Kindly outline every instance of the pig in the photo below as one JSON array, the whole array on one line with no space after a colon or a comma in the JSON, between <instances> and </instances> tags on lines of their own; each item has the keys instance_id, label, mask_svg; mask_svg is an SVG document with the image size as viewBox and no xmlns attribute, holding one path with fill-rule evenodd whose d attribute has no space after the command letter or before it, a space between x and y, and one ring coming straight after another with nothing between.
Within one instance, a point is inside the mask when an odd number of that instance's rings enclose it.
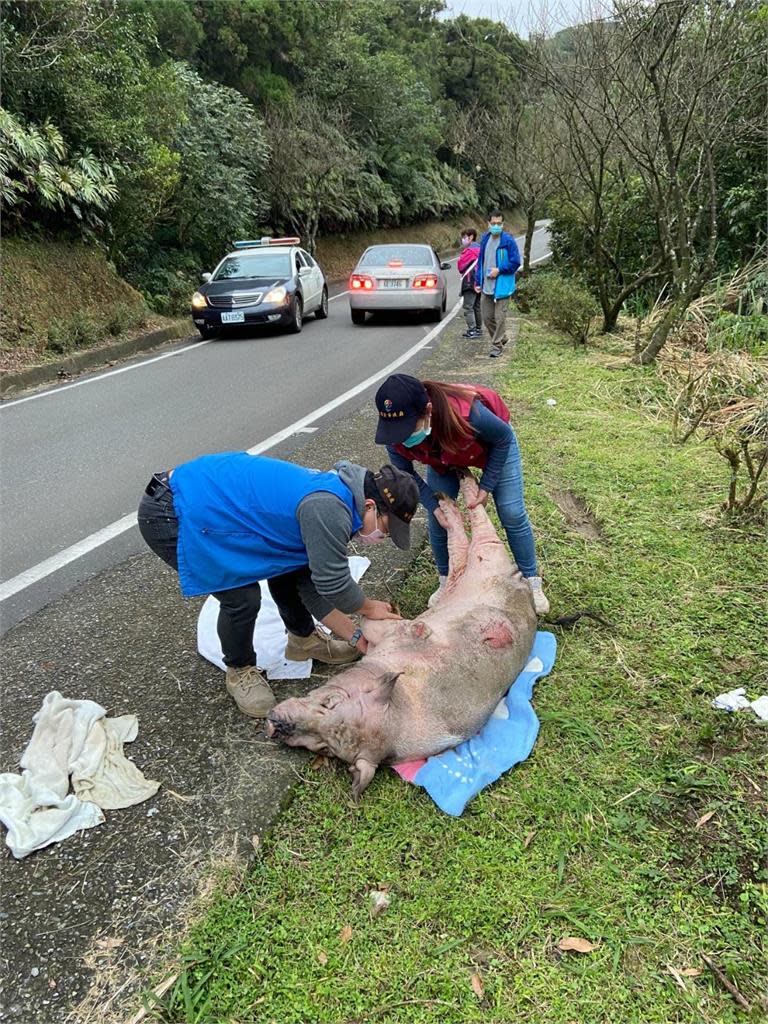
<instances>
[{"instance_id":1,"label":"pig","mask_svg":"<svg viewBox=\"0 0 768 1024\"><path fill-rule=\"evenodd\" d=\"M303 698L289 698L276 705L267 716L267 735L292 746L299 746L346 762L352 775L352 793L356 802L371 781L379 765L424 758L453 747L476 734L525 665L533 645L537 626L531 591L481 505L470 510L471 540L467 536L461 511L451 499L441 498L440 507L448 535L450 572L445 586L433 606L413 620L366 620L363 625L370 648L361 660ZM460 485L465 502L477 495L477 482L467 475Z\"/></svg>"}]
</instances>

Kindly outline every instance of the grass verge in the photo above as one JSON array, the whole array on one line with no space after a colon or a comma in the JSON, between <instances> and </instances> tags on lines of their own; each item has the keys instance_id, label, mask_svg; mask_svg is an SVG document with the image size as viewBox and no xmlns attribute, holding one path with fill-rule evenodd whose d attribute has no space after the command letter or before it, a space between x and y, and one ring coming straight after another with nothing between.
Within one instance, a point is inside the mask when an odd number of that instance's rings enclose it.
<instances>
[{"instance_id":1,"label":"grass verge","mask_svg":"<svg viewBox=\"0 0 768 1024\"><path fill-rule=\"evenodd\" d=\"M556 670L538 685L535 702L543 727L532 757L473 802L460 820L444 817L419 790L382 769L358 809L350 803L346 772L313 762L289 812L260 846L254 868L234 893L227 887L182 944L179 979L154 1012L167 1022L419 1022L694 1024L765 1020L767 896L764 754L768 730L750 711L733 716L710 709L712 696L737 685L765 693L765 549L759 538L719 523L715 511L723 491L721 460L701 446L673 447L666 422L650 417L636 399L648 388L649 370L608 371L598 354L577 352L530 321L524 325L517 355L501 372L499 385L509 398L525 461L528 501L555 615L589 607L616 625L615 631L588 624L560 634ZM401 598L405 615L419 611L435 581L426 557L416 566ZM589 940L591 952L562 952L557 945L565 936ZM389 908L374 917L369 893L384 889L391 899ZM707 957L752 1008L745 1011L706 963ZM589 514L588 537L577 526Z\"/></svg>"}]
</instances>

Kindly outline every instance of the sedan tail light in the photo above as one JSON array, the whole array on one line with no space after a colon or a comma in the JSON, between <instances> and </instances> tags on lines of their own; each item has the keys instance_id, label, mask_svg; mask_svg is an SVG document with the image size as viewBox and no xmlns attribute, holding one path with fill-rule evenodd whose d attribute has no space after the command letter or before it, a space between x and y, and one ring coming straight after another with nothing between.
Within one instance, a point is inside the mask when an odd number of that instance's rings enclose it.
<instances>
[{"instance_id":1,"label":"sedan tail light","mask_svg":"<svg viewBox=\"0 0 768 1024\"><path fill-rule=\"evenodd\" d=\"M350 290L356 291L361 290L373 290L376 286L374 278L367 275L357 274L353 274L350 279L349 284Z\"/></svg>"},{"instance_id":2,"label":"sedan tail light","mask_svg":"<svg viewBox=\"0 0 768 1024\"><path fill-rule=\"evenodd\" d=\"M413 282L413 287L416 289L436 289L438 282L436 275L432 274L425 275L421 275L415 278Z\"/></svg>"}]
</instances>

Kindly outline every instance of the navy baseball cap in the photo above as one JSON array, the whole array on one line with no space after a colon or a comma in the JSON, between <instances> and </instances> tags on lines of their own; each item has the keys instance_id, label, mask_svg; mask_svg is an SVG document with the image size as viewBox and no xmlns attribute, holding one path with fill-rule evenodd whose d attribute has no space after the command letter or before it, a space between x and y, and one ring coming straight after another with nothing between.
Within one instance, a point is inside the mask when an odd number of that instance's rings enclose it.
<instances>
[{"instance_id":1,"label":"navy baseball cap","mask_svg":"<svg viewBox=\"0 0 768 1024\"><path fill-rule=\"evenodd\" d=\"M407 374L394 374L387 378L376 393L375 402L379 416L379 420L375 440L377 444L387 444L392 445L400 443L411 435L418 420L422 416L429 401L429 395L421 381Z\"/></svg>"}]
</instances>

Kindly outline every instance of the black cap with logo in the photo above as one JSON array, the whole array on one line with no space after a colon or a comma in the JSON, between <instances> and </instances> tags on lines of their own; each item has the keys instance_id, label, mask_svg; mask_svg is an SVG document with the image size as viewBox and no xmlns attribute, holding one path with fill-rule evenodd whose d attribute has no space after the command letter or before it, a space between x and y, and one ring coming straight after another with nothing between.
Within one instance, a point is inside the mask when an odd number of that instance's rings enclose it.
<instances>
[{"instance_id":1,"label":"black cap with logo","mask_svg":"<svg viewBox=\"0 0 768 1024\"><path fill-rule=\"evenodd\" d=\"M377 444L387 444L392 445L400 443L411 435L418 420L422 416L429 401L429 396L422 382L416 378L405 374L394 374L387 378L376 393L375 402L380 417L375 438Z\"/></svg>"},{"instance_id":2,"label":"black cap with logo","mask_svg":"<svg viewBox=\"0 0 768 1024\"><path fill-rule=\"evenodd\" d=\"M387 464L377 473L373 474L373 479L381 500L381 507L386 510L388 517L390 538L399 549L406 550L410 547L410 523L418 507L420 496L418 485L412 476Z\"/></svg>"}]
</instances>

